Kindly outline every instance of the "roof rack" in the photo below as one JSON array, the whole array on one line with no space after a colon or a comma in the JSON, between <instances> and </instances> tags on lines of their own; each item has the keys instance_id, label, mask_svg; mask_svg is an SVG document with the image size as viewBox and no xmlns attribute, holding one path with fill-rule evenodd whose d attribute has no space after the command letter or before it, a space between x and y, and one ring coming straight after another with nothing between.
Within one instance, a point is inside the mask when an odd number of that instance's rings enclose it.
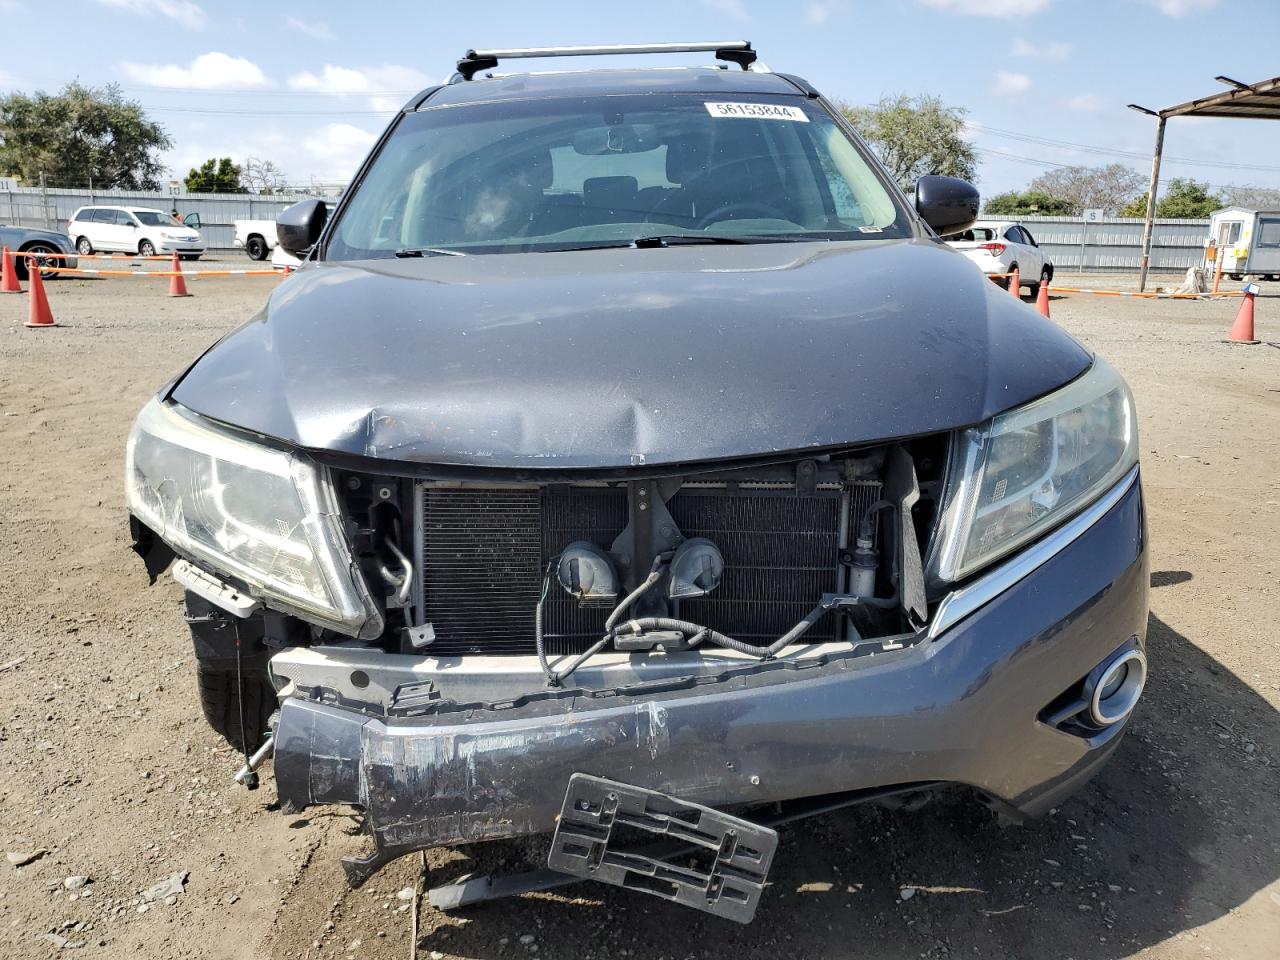
<instances>
[{"instance_id":1,"label":"roof rack","mask_svg":"<svg viewBox=\"0 0 1280 960\"><path fill-rule=\"evenodd\" d=\"M605 45L502 49L468 50L464 57L457 62L458 73L463 80L471 80L477 72L494 68L501 60L552 57L680 53L687 52L713 52L717 59L740 64L743 70L748 70L758 57L749 41L713 41L709 42L680 42L645 44Z\"/></svg>"}]
</instances>

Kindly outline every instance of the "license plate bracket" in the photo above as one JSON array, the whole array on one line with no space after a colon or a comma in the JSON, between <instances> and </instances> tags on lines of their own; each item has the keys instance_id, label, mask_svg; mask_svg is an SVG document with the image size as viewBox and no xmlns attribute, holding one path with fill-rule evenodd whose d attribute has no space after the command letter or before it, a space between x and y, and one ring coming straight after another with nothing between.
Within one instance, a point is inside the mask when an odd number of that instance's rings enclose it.
<instances>
[{"instance_id":1,"label":"license plate bracket","mask_svg":"<svg viewBox=\"0 0 1280 960\"><path fill-rule=\"evenodd\" d=\"M650 894L741 923L749 923L754 916L777 845L777 831L713 809L650 790L580 773L571 775L548 858L548 866L553 870ZM683 862L692 856L694 865Z\"/></svg>"}]
</instances>

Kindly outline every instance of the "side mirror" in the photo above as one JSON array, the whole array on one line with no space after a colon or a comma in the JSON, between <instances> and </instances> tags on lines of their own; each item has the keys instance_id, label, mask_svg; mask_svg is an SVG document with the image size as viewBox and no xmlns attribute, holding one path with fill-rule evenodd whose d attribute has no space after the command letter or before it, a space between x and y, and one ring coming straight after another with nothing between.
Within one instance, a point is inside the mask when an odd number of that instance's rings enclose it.
<instances>
[{"instance_id":1,"label":"side mirror","mask_svg":"<svg viewBox=\"0 0 1280 960\"><path fill-rule=\"evenodd\" d=\"M276 218L277 241L286 252L300 258L317 242L326 222L328 210L326 203L322 200L313 198L299 202L285 209Z\"/></svg>"},{"instance_id":2,"label":"side mirror","mask_svg":"<svg viewBox=\"0 0 1280 960\"><path fill-rule=\"evenodd\" d=\"M968 228L977 220L980 203L980 192L967 181L947 176L927 175L917 180L915 204L917 212L936 233L943 235L960 232Z\"/></svg>"}]
</instances>

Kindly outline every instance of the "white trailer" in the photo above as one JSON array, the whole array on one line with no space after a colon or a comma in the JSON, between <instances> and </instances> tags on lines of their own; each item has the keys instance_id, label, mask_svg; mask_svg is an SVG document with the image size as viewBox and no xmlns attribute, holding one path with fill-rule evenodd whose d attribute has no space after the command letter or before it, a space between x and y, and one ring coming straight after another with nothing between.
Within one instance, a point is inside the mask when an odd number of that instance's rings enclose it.
<instances>
[{"instance_id":1,"label":"white trailer","mask_svg":"<svg viewBox=\"0 0 1280 960\"><path fill-rule=\"evenodd\" d=\"M1216 269L1218 258L1222 260L1222 273L1234 280L1249 278L1272 280L1280 280L1280 210L1257 210L1241 207L1227 207L1211 214L1210 235L1206 244L1205 266L1209 273Z\"/></svg>"}]
</instances>

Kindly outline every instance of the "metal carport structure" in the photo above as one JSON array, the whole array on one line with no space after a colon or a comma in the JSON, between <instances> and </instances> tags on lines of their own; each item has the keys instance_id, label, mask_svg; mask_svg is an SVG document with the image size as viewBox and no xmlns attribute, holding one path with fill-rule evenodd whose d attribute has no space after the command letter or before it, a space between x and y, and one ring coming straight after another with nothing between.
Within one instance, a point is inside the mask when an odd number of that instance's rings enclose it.
<instances>
[{"instance_id":1,"label":"metal carport structure","mask_svg":"<svg viewBox=\"0 0 1280 960\"><path fill-rule=\"evenodd\" d=\"M1134 104L1127 105L1132 109L1157 118L1157 126L1144 228L1140 266L1139 291L1144 291L1149 265L1166 120L1174 117L1191 116L1280 120L1280 76L1252 84L1245 84L1225 76L1217 76L1216 80L1233 89L1157 111Z\"/></svg>"}]
</instances>

